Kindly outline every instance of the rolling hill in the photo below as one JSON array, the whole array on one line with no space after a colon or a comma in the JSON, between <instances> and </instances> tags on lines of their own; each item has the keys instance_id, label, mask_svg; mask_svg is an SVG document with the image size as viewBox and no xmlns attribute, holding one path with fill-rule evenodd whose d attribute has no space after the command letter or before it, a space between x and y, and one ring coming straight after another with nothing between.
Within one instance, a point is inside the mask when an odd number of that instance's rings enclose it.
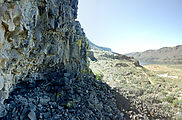
<instances>
[{"instance_id":1,"label":"rolling hill","mask_svg":"<svg viewBox=\"0 0 182 120\"><path fill-rule=\"evenodd\" d=\"M127 56L131 56L134 57L139 60L141 64L181 64L182 62L182 45L177 45L179 46L171 47L165 47L155 50L149 50L142 52L135 52L126 54Z\"/></svg>"}]
</instances>

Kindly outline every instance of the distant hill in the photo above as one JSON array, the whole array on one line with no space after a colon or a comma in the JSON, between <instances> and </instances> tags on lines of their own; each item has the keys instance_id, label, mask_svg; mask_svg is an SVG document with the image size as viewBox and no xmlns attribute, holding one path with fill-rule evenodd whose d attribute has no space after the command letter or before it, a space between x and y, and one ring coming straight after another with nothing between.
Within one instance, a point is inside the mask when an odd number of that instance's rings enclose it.
<instances>
[{"instance_id":1,"label":"distant hill","mask_svg":"<svg viewBox=\"0 0 182 120\"><path fill-rule=\"evenodd\" d=\"M108 51L111 52L112 50L110 48L104 47L99 46L93 43L89 40L88 39L89 46L90 44L91 49L98 50Z\"/></svg>"},{"instance_id":2,"label":"distant hill","mask_svg":"<svg viewBox=\"0 0 182 120\"><path fill-rule=\"evenodd\" d=\"M136 58L141 64L182 64L182 45L177 45L179 46L171 47L165 47L155 50L149 50L142 52L135 52L126 54L127 56L131 56Z\"/></svg>"}]
</instances>

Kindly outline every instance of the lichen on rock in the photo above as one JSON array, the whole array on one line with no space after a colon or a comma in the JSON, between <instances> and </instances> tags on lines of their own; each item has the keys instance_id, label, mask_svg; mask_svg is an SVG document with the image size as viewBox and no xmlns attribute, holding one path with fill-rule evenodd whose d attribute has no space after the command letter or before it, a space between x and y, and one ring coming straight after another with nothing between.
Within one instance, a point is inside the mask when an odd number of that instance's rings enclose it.
<instances>
[{"instance_id":1,"label":"lichen on rock","mask_svg":"<svg viewBox=\"0 0 182 120\"><path fill-rule=\"evenodd\" d=\"M88 53L87 49L89 47L87 39L83 30L79 22L75 20L77 17L77 10L78 0L0 0L0 119L6 120L13 119L61 119L65 120L76 119L108 119L121 120L123 119L123 115L116 106L116 102L114 97L115 93L107 84L96 80L93 74L89 68L87 57Z\"/></svg>"},{"instance_id":2,"label":"lichen on rock","mask_svg":"<svg viewBox=\"0 0 182 120\"><path fill-rule=\"evenodd\" d=\"M41 77L44 72L49 68L53 68L55 66L59 66L60 69L65 69L71 72L79 72L86 68L87 70L87 59L86 55L87 45L87 40L79 22L74 20L77 18L77 9L78 0L49 0L51 1L43 0L0 0L0 98L3 102L3 100L8 97L9 89L14 85L20 80L24 80L27 75L31 76L35 78L38 76Z\"/></svg>"}]
</instances>

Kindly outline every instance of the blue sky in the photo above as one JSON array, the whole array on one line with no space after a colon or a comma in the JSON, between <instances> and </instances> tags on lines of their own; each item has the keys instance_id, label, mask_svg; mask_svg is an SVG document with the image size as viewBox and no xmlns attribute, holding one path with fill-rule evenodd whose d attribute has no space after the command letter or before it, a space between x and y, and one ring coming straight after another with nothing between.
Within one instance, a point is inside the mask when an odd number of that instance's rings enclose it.
<instances>
[{"instance_id":1,"label":"blue sky","mask_svg":"<svg viewBox=\"0 0 182 120\"><path fill-rule=\"evenodd\" d=\"M182 0L79 0L78 20L79 20L88 38L93 42L98 45L109 47L115 52L125 54L123 53L142 51L149 49L155 49L163 47L181 45L182 43Z\"/></svg>"}]
</instances>

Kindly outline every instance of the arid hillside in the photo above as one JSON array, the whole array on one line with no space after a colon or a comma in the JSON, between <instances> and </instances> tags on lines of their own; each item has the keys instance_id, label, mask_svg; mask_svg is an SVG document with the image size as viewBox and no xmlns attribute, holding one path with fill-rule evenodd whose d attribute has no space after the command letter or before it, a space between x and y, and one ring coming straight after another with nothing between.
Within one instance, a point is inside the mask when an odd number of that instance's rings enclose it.
<instances>
[{"instance_id":1,"label":"arid hillside","mask_svg":"<svg viewBox=\"0 0 182 120\"><path fill-rule=\"evenodd\" d=\"M132 56L136 58L136 59L140 61L140 63L144 64L148 63L157 64L157 63L164 64L171 64L173 63L178 64L182 63L182 45L177 45L179 46L171 47L164 47L160 49L156 50L149 50L142 52L137 52L126 54L128 56Z\"/></svg>"},{"instance_id":2,"label":"arid hillside","mask_svg":"<svg viewBox=\"0 0 182 120\"><path fill-rule=\"evenodd\" d=\"M182 86L178 85L181 79L181 75L173 74L167 74L170 76L164 77L160 75L165 73L159 73L154 71L147 66L143 66L139 65L138 61L132 57L127 57L127 56L114 53L106 51L92 50L94 56L91 57L90 66L95 75L97 80L100 80L107 83L111 88L117 91L115 95L117 107L124 113L124 117L128 120L140 120L138 119L147 120L175 120L182 117L181 110L182 112L182 100L181 102L182 94ZM178 75L179 79L173 78L168 78L172 76L173 77ZM175 72L182 70L178 67ZM172 72L172 68L168 69Z\"/></svg>"}]
</instances>

